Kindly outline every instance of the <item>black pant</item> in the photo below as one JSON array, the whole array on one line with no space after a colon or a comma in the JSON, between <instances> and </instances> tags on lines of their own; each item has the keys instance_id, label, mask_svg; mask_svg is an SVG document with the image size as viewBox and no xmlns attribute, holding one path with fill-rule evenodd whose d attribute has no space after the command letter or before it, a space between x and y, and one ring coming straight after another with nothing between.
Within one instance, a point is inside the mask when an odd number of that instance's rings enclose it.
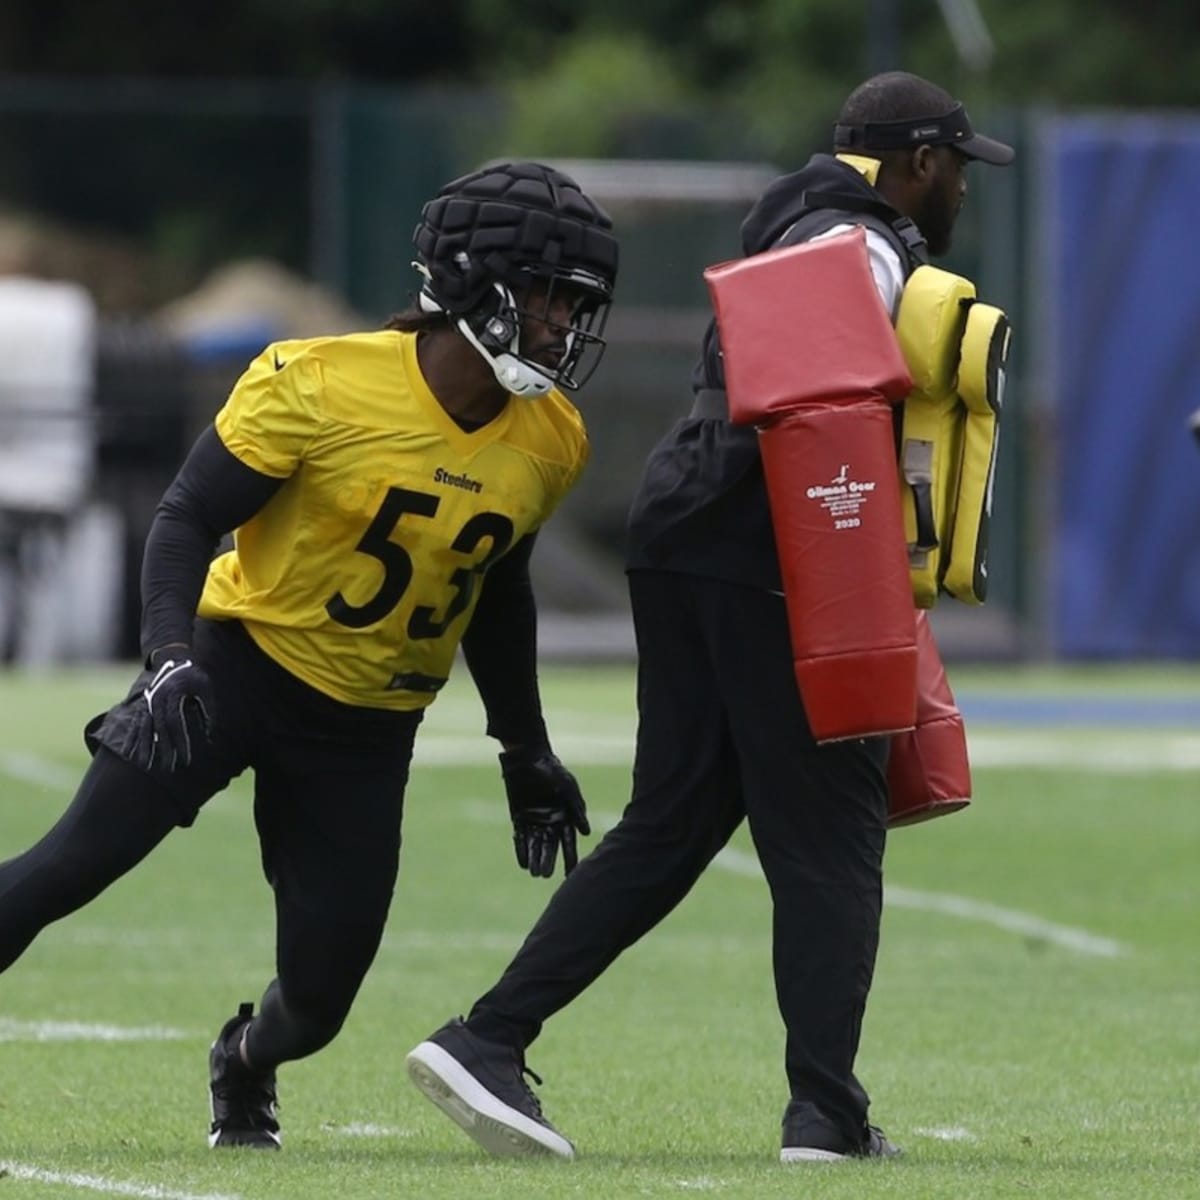
<instances>
[{"instance_id":1,"label":"black pant","mask_svg":"<svg viewBox=\"0 0 1200 1200\"><path fill-rule=\"evenodd\" d=\"M868 1099L852 1073L879 937L886 812L886 739L857 740L818 747L811 738L795 682L784 605L780 596L713 580L638 570L629 576L639 657L638 686L639 723L632 798L620 821L560 887L498 984L475 1004L468 1021L477 1034L524 1047L539 1034L542 1022L584 990L616 957L676 907L745 816L774 901L773 958L778 1003L787 1031L785 1066L793 1098L811 1101L854 1135L862 1128Z\"/></svg>"},{"instance_id":2,"label":"black pant","mask_svg":"<svg viewBox=\"0 0 1200 1200\"><path fill-rule=\"evenodd\" d=\"M215 691L214 735L186 772L145 774L100 744L71 806L44 838L26 852L0 865L0 971L12 964L46 925L83 906L145 857L178 824L190 824L200 806L248 766L255 771L254 811L266 877L274 890L277 921L277 976L267 989L246 1046L254 1065L266 1067L313 1053L337 1035L379 946L397 874L403 797L414 738L422 714L352 708L309 689L262 653L238 624L197 622L194 657L207 669Z\"/></svg>"}]
</instances>

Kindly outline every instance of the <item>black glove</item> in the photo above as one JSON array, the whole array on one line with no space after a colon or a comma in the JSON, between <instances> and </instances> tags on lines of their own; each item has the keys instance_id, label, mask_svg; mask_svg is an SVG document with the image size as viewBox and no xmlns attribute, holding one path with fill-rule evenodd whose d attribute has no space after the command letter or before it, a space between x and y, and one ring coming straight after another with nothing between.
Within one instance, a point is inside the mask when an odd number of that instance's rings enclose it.
<instances>
[{"instance_id":1,"label":"black glove","mask_svg":"<svg viewBox=\"0 0 1200 1200\"><path fill-rule=\"evenodd\" d=\"M577 864L576 832L590 834L585 803L575 778L549 749L518 748L502 752L499 757L513 826L514 847L519 866L537 877L551 877L554 872L558 848L561 843L565 875L569 874Z\"/></svg>"},{"instance_id":2,"label":"black glove","mask_svg":"<svg viewBox=\"0 0 1200 1200\"><path fill-rule=\"evenodd\" d=\"M124 758L144 771L157 770L172 771L190 766L195 748L211 734L213 705L211 682L203 668L186 656L151 662L149 681L130 702L132 720L125 742Z\"/></svg>"}]
</instances>

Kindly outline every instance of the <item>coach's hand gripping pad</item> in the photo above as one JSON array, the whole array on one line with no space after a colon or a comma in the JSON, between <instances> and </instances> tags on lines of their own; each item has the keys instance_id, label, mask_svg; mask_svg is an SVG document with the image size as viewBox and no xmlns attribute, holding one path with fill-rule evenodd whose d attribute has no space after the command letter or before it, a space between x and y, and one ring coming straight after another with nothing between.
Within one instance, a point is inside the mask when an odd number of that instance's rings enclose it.
<instances>
[{"instance_id":1,"label":"coach's hand gripping pad","mask_svg":"<svg viewBox=\"0 0 1200 1200\"><path fill-rule=\"evenodd\" d=\"M983 604L987 596L989 527L1006 365L1011 336L1009 322L1001 309L977 302L969 307L962 342L958 389L965 412L959 476L951 542L943 582L944 590L965 603Z\"/></svg>"},{"instance_id":2,"label":"coach's hand gripping pad","mask_svg":"<svg viewBox=\"0 0 1200 1200\"><path fill-rule=\"evenodd\" d=\"M892 737L888 768L888 827L894 827L916 823L958 811L970 804L971 784L965 728L953 696L926 613L917 612L918 674L916 728Z\"/></svg>"},{"instance_id":3,"label":"coach's hand gripping pad","mask_svg":"<svg viewBox=\"0 0 1200 1200\"><path fill-rule=\"evenodd\" d=\"M709 267L704 273L719 328L731 423L759 424L804 402L838 403L874 392L884 399L898 401L912 388L910 376L890 321L871 274L863 229L857 226L849 232Z\"/></svg>"}]
</instances>

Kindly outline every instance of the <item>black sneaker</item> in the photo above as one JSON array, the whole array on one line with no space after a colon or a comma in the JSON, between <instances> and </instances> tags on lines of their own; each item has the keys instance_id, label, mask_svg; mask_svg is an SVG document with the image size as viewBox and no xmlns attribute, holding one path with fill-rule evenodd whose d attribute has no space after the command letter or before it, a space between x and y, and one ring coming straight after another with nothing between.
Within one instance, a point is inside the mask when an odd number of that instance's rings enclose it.
<instances>
[{"instance_id":1,"label":"black sneaker","mask_svg":"<svg viewBox=\"0 0 1200 1200\"><path fill-rule=\"evenodd\" d=\"M482 1039L468 1030L461 1018L454 1018L406 1055L407 1072L416 1086L488 1152L501 1156L553 1155L573 1160L575 1147L544 1118L538 1098L523 1078L527 1073L540 1085L542 1081L525 1066L521 1055L511 1047Z\"/></svg>"},{"instance_id":2,"label":"black sneaker","mask_svg":"<svg viewBox=\"0 0 1200 1200\"><path fill-rule=\"evenodd\" d=\"M252 1003L242 1003L236 1016L226 1023L211 1048L209 1057L212 1121L209 1137L209 1147L246 1147L262 1149L278 1149L282 1146L278 1119L275 1071L254 1072L242 1062L239 1050L243 1029L253 1017Z\"/></svg>"},{"instance_id":3,"label":"black sneaker","mask_svg":"<svg viewBox=\"0 0 1200 1200\"><path fill-rule=\"evenodd\" d=\"M853 1139L810 1102L793 1100L788 1106L783 1119L780 1161L784 1163L809 1162L831 1162L865 1158L884 1158L898 1155L902 1152L876 1126L864 1125L861 1136Z\"/></svg>"}]
</instances>

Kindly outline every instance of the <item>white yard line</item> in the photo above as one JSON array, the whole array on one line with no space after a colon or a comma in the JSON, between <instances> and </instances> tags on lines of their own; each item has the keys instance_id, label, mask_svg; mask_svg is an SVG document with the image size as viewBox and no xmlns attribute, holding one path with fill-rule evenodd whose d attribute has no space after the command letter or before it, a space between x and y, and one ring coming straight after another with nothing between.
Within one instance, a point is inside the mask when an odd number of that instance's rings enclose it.
<instances>
[{"instance_id":1,"label":"white yard line","mask_svg":"<svg viewBox=\"0 0 1200 1200\"><path fill-rule=\"evenodd\" d=\"M1024 733L982 731L969 735L971 767L976 770L1016 769L1133 774L1153 772L1191 772L1200 769L1200 737L1184 733L1155 734L1038 729ZM556 727L550 722L556 752L569 766L629 766L633 760L634 740L631 734L578 732ZM414 757L414 767L427 768L491 765L496 761L496 749L489 739L440 732L431 726L418 735Z\"/></svg>"},{"instance_id":2,"label":"white yard line","mask_svg":"<svg viewBox=\"0 0 1200 1200\"><path fill-rule=\"evenodd\" d=\"M331 1124L322 1126L326 1131L339 1136L371 1139L376 1138L407 1138L415 1135L413 1130L381 1125L367 1122L351 1122L344 1125Z\"/></svg>"},{"instance_id":3,"label":"white yard line","mask_svg":"<svg viewBox=\"0 0 1200 1200\"><path fill-rule=\"evenodd\" d=\"M892 907L928 912L987 924L1008 932L1054 944L1077 953L1098 957L1113 958L1128 952L1128 948L1115 940L1083 930L1051 922L1035 915L950 893L930 892L897 885L885 885L885 904ZM762 878L759 861L753 854L727 846L714 860L715 867L746 877ZM509 817L502 805L470 799L463 802L462 810L469 819L480 823L495 824L506 823ZM598 834L618 822L620 814L590 810L594 832Z\"/></svg>"},{"instance_id":4,"label":"white yard line","mask_svg":"<svg viewBox=\"0 0 1200 1200\"><path fill-rule=\"evenodd\" d=\"M1116 940L1081 929L1057 924L1030 914L953 894L936 893L885 884L885 905L955 917L991 925L1002 930L1039 941L1044 941L1081 954L1105 958L1121 957L1129 949Z\"/></svg>"},{"instance_id":5,"label":"white yard line","mask_svg":"<svg viewBox=\"0 0 1200 1200\"><path fill-rule=\"evenodd\" d=\"M1200 769L1200 737L1178 731L1157 733L1042 728L1025 732L982 730L969 735L971 765L975 770L1008 769L1032 769L1131 774L1154 772L1192 772ZM556 753L571 766L630 766L634 751L634 736L615 723L603 722L600 733L552 725ZM495 765L498 750L489 738L440 727L434 718L417 738L413 765L418 769ZM85 767L72 768L38 755L16 750L0 750L0 775L61 793L73 793Z\"/></svg>"},{"instance_id":6,"label":"white yard line","mask_svg":"<svg viewBox=\"0 0 1200 1200\"><path fill-rule=\"evenodd\" d=\"M1165 770L1191 771L1200 768L1200 738L1184 735L1152 737L1136 735L1100 743L1092 738L1040 731L1028 735L981 733L970 738L973 767L1116 770L1134 773ZM888 905L976 921L1010 932L1055 944L1078 953L1102 957L1117 957L1127 949L1112 939L1048 921L1034 915L959 896L891 886L885 892ZM418 768L496 763L495 748L489 739L441 736L432 731L418 738L414 763ZM556 750L571 765L623 765L632 759L633 739L618 735L566 735L556 737ZM0 773L61 791L74 788L77 775L60 766L30 754L0 750ZM741 874L762 874L755 857L729 848L715 859L719 867Z\"/></svg>"},{"instance_id":7,"label":"white yard line","mask_svg":"<svg viewBox=\"0 0 1200 1200\"><path fill-rule=\"evenodd\" d=\"M976 1142L980 1139L966 1128L959 1126L945 1127L919 1128L912 1130L915 1134L943 1141L960 1142Z\"/></svg>"},{"instance_id":8,"label":"white yard line","mask_svg":"<svg viewBox=\"0 0 1200 1200\"><path fill-rule=\"evenodd\" d=\"M241 1200L235 1193L193 1193L156 1185L114 1180L82 1173L51 1171L22 1163L0 1160L0 1179L5 1178L51 1184L114 1195L142 1198L146 1200Z\"/></svg>"},{"instance_id":9,"label":"white yard line","mask_svg":"<svg viewBox=\"0 0 1200 1200\"><path fill-rule=\"evenodd\" d=\"M1132 774L1155 772L1190 772L1200 769L1200 736L1178 731L1156 733L1062 728L1021 731L981 730L969 735L971 765L975 769L1034 769ZM628 766L632 764L635 742L631 732L623 732L607 724L598 732L556 725L550 718L555 751L570 766ZM493 765L496 761L496 746L484 736L464 736L459 732L439 731L434 720L418 735L414 757L415 767Z\"/></svg>"},{"instance_id":10,"label":"white yard line","mask_svg":"<svg viewBox=\"0 0 1200 1200\"><path fill-rule=\"evenodd\" d=\"M395 954L432 955L487 953L514 953L526 936L528 928L516 927L509 930L390 930L384 934L383 945ZM143 931L114 927L109 929L88 929L82 939L64 929L58 936L65 942L90 945L110 945L126 950L133 941L142 950L160 946L175 949L189 944L199 950L209 950L218 944L209 936L192 936L190 931ZM698 932L681 933L661 931L656 934L655 945L681 952L736 954L749 948L756 954L761 949L742 935L721 936ZM15 1020L0 1017L0 1041L66 1040L45 1035L44 1023L27 1022L18 1030ZM148 1028L139 1030L116 1029L116 1040L137 1040L137 1036L147 1035L200 1039L204 1033ZM252 945L268 953L274 946L273 934L263 932L252 936ZM91 1029L102 1031L110 1027L77 1025L80 1040L88 1040L86 1032ZM4 1036L6 1025L11 1036Z\"/></svg>"},{"instance_id":11,"label":"white yard line","mask_svg":"<svg viewBox=\"0 0 1200 1200\"><path fill-rule=\"evenodd\" d=\"M18 781L59 791L73 791L82 775L82 769L73 770L34 754L11 750L0 750L0 773Z\"/></svg>"},{"instance_id":12,"label":"white yard line","mask_svg":"<svg viewBox=\"0 0 1200 1200\"><path fill-rule=\"evenodd\" d=\"M1100 957L1117 957L1127 952L1127 948L1117 941L1083 930L1050 922L1034 915L949 893L938 893L885 884L885 906L934 913L987 924L1005 931L1048 942L1077 953ZM716 866L743 876L761 877L761 869L756 857L746 852L727 847L713 860Z\"/></svg>"},{"instance_id":13,"label":"white yard line","mask_svg":"<svg viewBox=\"0 0 1200 1200\"><path fill-rule=\"evenodd\" d=\"M132 1042L182 1040L192 1036L184 1031L162 1026L127 1027L72 1021L50 1021L32 1022L0 1017L0 1042L48 1042L71 1041L106 1042Z\"/></svg>"},{"instance_id":14,"label":"white yard line","mask_svg":"<svg viewBox=\"0 0 1200 1200\"><path fill-rule=\"evenodd\" d=\"M431 729L418 733L413 758L414 767L455 767L497 764L498 747L492 740L480 735L476 737L442 734ZM556 730L553 734L554 749L563 761L573 766L628 766L632 763L634 744L631 735L619 733L599 735Z\"/></svg>"},{"instance_id":15,"label":"white yard line","mask_svg":"<svg viewBox=\"0 0 1200 1200\"><path fill-rule=\"evenodd\" d=\"M1057 770L1088 770L1101 773L1140 774L1150 772L1191 772L1200 769L1200 737L1184 733L1124 733L1115 729L1105 733L1058 728L1052 731L1041 730L1024 733L989 731L968 736L972 769L1027 768Z\"/></svg>"}]
</instances>

